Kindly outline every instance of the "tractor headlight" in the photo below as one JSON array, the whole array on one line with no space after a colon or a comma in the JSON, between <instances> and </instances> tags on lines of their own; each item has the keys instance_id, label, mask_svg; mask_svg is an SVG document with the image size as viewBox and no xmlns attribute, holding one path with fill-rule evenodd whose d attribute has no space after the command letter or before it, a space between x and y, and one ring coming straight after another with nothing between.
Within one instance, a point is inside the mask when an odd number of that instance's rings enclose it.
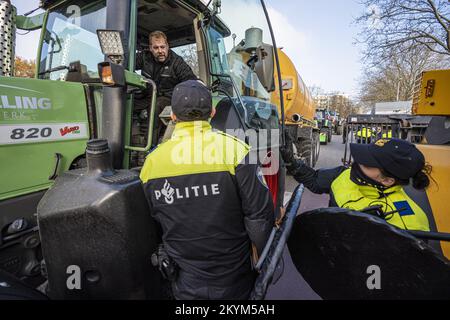
<instances>
[{"instance_id":1,"label":"tractor headlight","mask_svg":"<svg viewBox=\"0 0 450 320\"><path fill-rule=\"evenodd\" d=\"M117 64L121 64L124 59L125 53L123 42L122 32L113 30L104 30L101 29L97 30L97 36L98 36L102 52L105 55L112 61Z\"/></svg>"}]
</instances>

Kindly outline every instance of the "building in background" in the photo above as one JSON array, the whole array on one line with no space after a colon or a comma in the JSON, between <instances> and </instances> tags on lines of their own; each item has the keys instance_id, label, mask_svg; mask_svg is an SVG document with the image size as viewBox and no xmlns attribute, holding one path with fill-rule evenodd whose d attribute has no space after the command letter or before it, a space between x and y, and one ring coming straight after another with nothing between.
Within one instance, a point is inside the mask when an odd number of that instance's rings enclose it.
<instances>
[{"instance_id":1,"label":"building in background","mask_svg":"<svg viewBox=\"0 0 450 320\"><path fill-rule=\"evenodd\" d=\"M372 107L373 108L366 113L368 114L411 114L412 106L412 101L397 101L393 102L385 102L377 103Z\"/></svg>"}]
</instances>

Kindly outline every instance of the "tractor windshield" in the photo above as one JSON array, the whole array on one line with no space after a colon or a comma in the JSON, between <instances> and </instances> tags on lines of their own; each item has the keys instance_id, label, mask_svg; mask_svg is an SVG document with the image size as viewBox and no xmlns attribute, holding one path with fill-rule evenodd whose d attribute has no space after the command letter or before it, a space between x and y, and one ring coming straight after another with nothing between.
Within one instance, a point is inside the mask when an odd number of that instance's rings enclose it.
<instances>
[{"instance_id":1,"label":"tractor windshield","mask_svg":"<svg viewBox=\"0 0 450 320\"><path fill-rule=\"evenodd\" d=\"M274 58L273 42L270 35L269 26L260 0L229 0L223 2L219 17L225 22L231 31L232 35L227 36L212 24L207 30L210 49L210 59L211 71L215 74L227 75L235 83L235 95L240 95L244 105L247 123L252 127L263 128L271 128L278 127L278 116L277 107L280 103L280 97L276 80L277 73Z\"/></svg>"},{"instance_id":2,"label":"tractor windshield","mask_svg":"<svg viewBox=\"0 0 450 320\"><path fill-rule=\"evenodd\" d=\"M97 64L104 60L96 33L96 29L105 29L106 23L106 1L80 1L79 0L65 2L48 13L47 23L43 31L43 40L40 58L39 71L39 77L44 79L59 80L64 81L68 72L67 68L71 62L80 61L82 68L81 72L86 76L90 78L98 78Z\"/></svg>"}]
</instances>

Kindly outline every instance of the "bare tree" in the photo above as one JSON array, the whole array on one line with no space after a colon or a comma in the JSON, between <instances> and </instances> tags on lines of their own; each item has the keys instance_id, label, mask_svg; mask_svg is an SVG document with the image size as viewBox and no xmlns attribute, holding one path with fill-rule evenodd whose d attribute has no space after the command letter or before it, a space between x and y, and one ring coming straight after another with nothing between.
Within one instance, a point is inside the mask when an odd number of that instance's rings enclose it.
<instances>
[{"instance_id":1,"label":"bare tree","mask_svg":"<svg viewBox=\"0 0 450 320\"><path fill-rule=\"evenodd\" d=\"M400 53L391 50L388 59L379 63L376 67L367 68L362 77L359 99L362 105L369 107L378 102L395 101L407 101L412 99L414 92L414 85L417 78L422 72L427 70L448 68L450 65L450 59L445 56L437 54L421 46L413 46L407 51Z\"/></svg>"},{"instance_id":2,"label":"bare tree","mask_svg":"<svg viewBox=\"0 0 450 320\"><path fill-rule=\"evenodd\" d=\"M341 94L336 93L330 96L330 103L329 107L331 111L332 110L339 112L339 113L342 118L346 118L355 111L355 107L354 103L348 96Z\"/></svg>"},{"instance_id":3,"label":"bare tree","mask_svg":"<svg viewBox=\"0 0 450 320\"><path fill-rule=\"evenodd\" d=\"M324 91L320 86L316 85L311 85L313 86L309 86L308 88L312 97L315 97L324 94Z\"/></svg>"},{"instance_id":4,"label":"bare tree","mask_svg":"<svg viewBox=\"0 0 450 320\"><path fill-rule=\"evenodd\" d=\"M367 11L356 19L356 23L362 25L362 31L359 35L358 41L366 44L365 58L376 64L381 60L387 59L392 52L401 53L409 50L411 46L424 48L435 53L450 56L450 0L361 0L363 4L367 7Z\"/></svg>"},{"instance_id":5,"label":"bare tree","mask_svg":"<svg viewBox=\"0 0 450 320\"><path fill-rule=\"evenodd\" d=\"M198 76L199 74L199 69L198 56L197 49L195 44L190 44L179 48L178 52L185 61L191 68L193 70L194 74Z\"/></svg>"}]
</instances>

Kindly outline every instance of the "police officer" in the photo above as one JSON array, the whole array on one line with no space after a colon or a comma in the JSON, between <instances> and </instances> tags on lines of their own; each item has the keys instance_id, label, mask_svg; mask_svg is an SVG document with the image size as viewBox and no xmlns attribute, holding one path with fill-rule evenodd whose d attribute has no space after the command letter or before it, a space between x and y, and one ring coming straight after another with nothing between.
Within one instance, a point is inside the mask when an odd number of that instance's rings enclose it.
<instances>
[{"instance_id":1,"label":"police officer","mask_svg":"<svg viewBox=\"0 0 450 320\"><path fill-rule=\"evenodd\" d=\"M147 157L140 175L150 204L152 216L159 222L162 228L162 237L165 251L178 267L178 277L171 282L175 299L247 299L253 287L255 277L251 262L251 248L253 243L259 254L263 249L274 223L273 203L263 176L258 165L248 163L250 147L243 142L222 132L213 130L207 120L215 114L210 92L201 82L190 80L177 85L172 96L172 119L177 122L171 139L161 144Z\"/></svg>"},{"instance_id":2,"label":"police officer","mask_svg":"<svg viewBox=\"0 0 450 320\"><path fill-rule=\"evenodd\" d=\"M416 189L422 190L429 186L430 181L428 175L432 168L425 164L424 156L412 143L399 139L382 139L372 144L350 144L351 153L354 161L350 169L342 166L331 169L323 169L315 170L305 165L303 161L294 159L292 151L282 147L281 152L286 163L288 170L298 182L302 183L314 193L330 193L330 207L340 207L360 211L369 208L378 207L377 213L389 223L401 229L426 231L430 230L428 219L423 209L407 195L403 188L412 181L412 186Z\"/></svg>"},{"instance_id":3,"label":"police officer","mask_svg":"<svg viewBox=\"0 0 450 320\"><path fill-rule=\"evenodd\" d=\"M149 37L149 45L150 53L145 52L137 54L136 65L136 69L141 70L143 75L155 81L157 87L158 95L156 103L156 115L154 125L154 145L156 145L159 137L163 136L163 122L159 119L158 115L162 112L165 107L170 105L172 93L175 86L179 83L189 80L193 80L197 79L190 66L179 56L169 48L167 37L162 31L153 31Z\"/></svg>"}]
</instances>

